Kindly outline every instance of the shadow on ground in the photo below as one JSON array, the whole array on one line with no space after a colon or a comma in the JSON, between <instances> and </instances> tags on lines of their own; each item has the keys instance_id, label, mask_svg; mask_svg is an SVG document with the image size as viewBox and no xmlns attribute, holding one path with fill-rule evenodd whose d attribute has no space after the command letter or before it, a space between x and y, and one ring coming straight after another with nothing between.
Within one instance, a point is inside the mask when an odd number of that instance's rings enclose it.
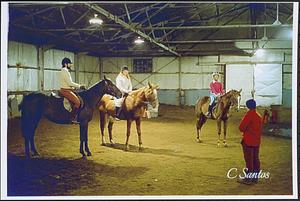
<instances>
[{"instance_id":1,"label":"shadow on ground","mask_svg":"<svg viewBox=\"0 0 300 201\"><path fill-rule=\"evenodd\" d=\"M129 151L127 152L140 153L145 153L149 154L158 155L170 156L188 159L195 160L199 160L199 159L203 160L207 159L211 161L214 160L222 160L225 158L213 158L215 159L210 158L202 157L204 156L198 157L187 155L185 155L181 154L181 151L177 151L169 149L163 149L145 148L143 146L142 150L139 150L139 147L134 145L129 145ZM113 149L116 149L124 151L125 147L125 145L124 144L116 143L113 145L107 144L106 146Z\"/></svg>"},{"instance_id":2,"label":"shadow on ground","mask_svg":"<svg viewBox=\"0 0 300 201\"><path fill-rule=\"evenodd\" d=\"M111 165L100 164L93 161L81 158L77 159L38 158L28 160L24 156L19 156L8 154L8 181L7 185L8 189L8 196L34 196L57 195L65 195L70 190L78 189L83 186L91 187L94 185L97 174L112 177L116 177L121 180L122 180L145 173L148 169L141 167L109 166ZM97 186L102 185L98 183Z\"/></svg>"}]
</instances>

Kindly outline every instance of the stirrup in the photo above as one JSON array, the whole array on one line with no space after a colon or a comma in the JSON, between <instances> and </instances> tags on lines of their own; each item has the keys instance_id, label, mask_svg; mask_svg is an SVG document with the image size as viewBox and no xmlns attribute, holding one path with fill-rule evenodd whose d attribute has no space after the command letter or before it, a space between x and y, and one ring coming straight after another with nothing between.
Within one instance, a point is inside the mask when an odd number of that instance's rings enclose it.
<instances>
[{"instance_id":1,"label":"stirrup","mask_svg":"<svg viewBox=\"0 0 300 201\"><path fill-rule=\"evenodd\" d=\"M76 120L71 120L71 124L79 124L81 123Z\"/></svg>"}]
</instances>

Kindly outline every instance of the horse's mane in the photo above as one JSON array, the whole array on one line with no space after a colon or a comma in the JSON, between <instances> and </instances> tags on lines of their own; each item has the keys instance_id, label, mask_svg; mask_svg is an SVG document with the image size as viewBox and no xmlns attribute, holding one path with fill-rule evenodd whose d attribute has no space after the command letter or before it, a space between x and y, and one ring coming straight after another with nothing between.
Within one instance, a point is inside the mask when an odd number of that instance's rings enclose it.
<instances>
[{"instance_id":1,"label":"horse's mane","mask_svg":"<svg viewBox=\"0 0 300 201\"><path fill-rule=\"evenodd\" d=\"M142 87L138 89L134 90L131 92L130 91L130 95L135 96L136 96L143 90L148 86L143 86L145 87Z\"/></svg>"},{"instance_id":2,"label":"horse's mane","mask_svg":"<svg viewBox=\"0 0 300 201\"><path fill-rule=\"evenodd\" d=\"M234 90L233 89L227 92L223 95L219 98L226 98L230 95L231 95Z\"/></svg>"}]
</instances>

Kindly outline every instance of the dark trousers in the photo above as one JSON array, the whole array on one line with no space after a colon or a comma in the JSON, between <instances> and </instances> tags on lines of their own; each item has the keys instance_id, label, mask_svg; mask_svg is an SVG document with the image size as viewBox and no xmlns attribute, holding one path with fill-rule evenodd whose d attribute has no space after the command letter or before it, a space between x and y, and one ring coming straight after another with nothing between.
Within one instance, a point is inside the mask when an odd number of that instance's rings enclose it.
<instances>
[{"instance_id":1,"label":"dark trousers","mask_svg":"<svg viewBox=\"0 0 300 201\"><path fill-rule=\"evenodd\" d=\"M259 151L259 146L256 147L252 146L248 146L244 143L242 141L241 145L242 144L244 156L245 161L247 169L248 169L247 173L259 173L260 169Z\"/></svg>"}]
</instances>

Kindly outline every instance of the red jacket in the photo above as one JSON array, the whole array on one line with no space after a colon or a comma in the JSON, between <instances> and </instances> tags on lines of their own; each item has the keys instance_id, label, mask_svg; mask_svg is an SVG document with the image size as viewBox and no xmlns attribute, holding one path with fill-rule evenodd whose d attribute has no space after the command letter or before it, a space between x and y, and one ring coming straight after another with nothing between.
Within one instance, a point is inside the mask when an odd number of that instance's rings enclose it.
<instances>
[{"instance_id":1,"label":"red jacket","mask_svg":"<svg viewBox=\"0 0 300 201\"><path fill-rule=\"evenodd\" d=\"M215 94L219 94L219 93L223 94L224 92L223 86L222 83L221 83L217 81L215 82L211 82L210 85L210 91Z\"/></svg>"},{"instance_id":2,"label":"red jacket","mask_svg":"<svg viewBox=\"0 0 300 201\"><path fill-rule=\"evenodd\" d=\"M259 113L254 109L252 109L247 112L240 124L239 129L242 133L243 131L243 140L246 145L251 146L259 146L261 141L262 129L262 119Z\"/></svg>"}]
</instances>

